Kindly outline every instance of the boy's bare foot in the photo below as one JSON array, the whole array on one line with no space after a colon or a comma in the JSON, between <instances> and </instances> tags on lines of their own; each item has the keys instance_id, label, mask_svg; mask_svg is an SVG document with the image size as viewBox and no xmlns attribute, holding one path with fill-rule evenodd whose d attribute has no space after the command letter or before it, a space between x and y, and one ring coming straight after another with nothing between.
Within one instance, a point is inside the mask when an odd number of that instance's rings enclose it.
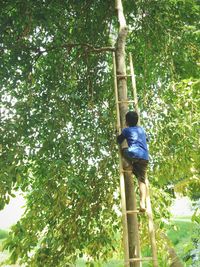
<instances>
[{"instance_id":1,"label":"boy's bare foot","mask_svg":"<svg viewBox=\"0 0 200 267\"><path fill-rule=\"evenodd\" d=\"M146 208L142 208L140 207L139 211L142 212L146 212Z\"/></svg>"}]
</instances>

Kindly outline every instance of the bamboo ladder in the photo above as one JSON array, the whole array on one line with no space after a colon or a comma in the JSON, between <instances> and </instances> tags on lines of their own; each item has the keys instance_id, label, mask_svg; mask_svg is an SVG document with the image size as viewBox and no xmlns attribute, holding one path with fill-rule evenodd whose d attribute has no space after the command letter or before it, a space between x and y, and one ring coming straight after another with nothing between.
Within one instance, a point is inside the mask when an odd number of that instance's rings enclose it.
<instances>
[{"instance_id":1,"label":"bamboo ladder","mask_svg":"<svg viewBox=\"0 0 200 267\"><path fill-rule=\"evenodd\" d=\"M154 228L152 211L149 190L149 183L147 178L146 183L146 212L148 219L148 229L150 240L152 253L152 257L142 257L140 256L136 258L129 258L129 247L128 232L127 215L136 214L137 216L145 213L138 210L126 210L126 196L125 189L124 172L128 172L123 169L121 154L119 151L119 158L120 180L120 186L121 198L122 212L123 234L124 256L124 266L129 267L131 262L140 262L140 266L142 266L142 261L152 261L153 267L158 267L157 252L155 236L155 232ZM129 54L130 68L130 75L117 75L116 70L116 61L115 54L113 51L113 62L114 80L115 96L117 116L117 127L120 135L121 131L121 125L120 118L119 103L133 103L135 110L139 114L136 86L134 71L132 57L131 53ZM128 100L119 101L118 94L118 90L117 79L123 76L123 77L131 78L132 87L134 100Z\"/></svg>"}]
</instances>

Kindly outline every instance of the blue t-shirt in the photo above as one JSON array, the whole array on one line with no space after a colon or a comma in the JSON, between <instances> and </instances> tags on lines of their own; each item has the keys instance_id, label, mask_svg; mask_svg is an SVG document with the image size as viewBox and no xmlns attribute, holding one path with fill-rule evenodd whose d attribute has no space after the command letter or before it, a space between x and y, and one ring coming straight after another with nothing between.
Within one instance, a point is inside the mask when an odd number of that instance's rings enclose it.
<instances>
[{"instance_id":1,"label":"blue t-shirt","mask_svg":"<svg viewBox=\"0 0 200 267\"><path fill-rule=\"evenodd\" d=\"M143 128L139 126L136 126L132 127L128 127L123 129L122 131L122 135L126 138L128 145L128 153L131 158L138 158L142 159L149 160L149 155L147 145L146 136L145 132Z\"/></svg>"}]
</instances>

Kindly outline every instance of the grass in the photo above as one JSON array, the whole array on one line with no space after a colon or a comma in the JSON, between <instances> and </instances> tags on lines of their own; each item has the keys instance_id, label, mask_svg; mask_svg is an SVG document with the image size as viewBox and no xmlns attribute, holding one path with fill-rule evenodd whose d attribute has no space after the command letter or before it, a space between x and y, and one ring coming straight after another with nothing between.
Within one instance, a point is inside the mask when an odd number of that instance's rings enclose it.
<instances>
[{"instance_id":1,"label":"grass","mask_svg":"<svg viewBox=\"0 0 200 267\"><path fill-rule=\"evenodd\" d=\"M174 229L170 229L167 234L169 238L176 247L179 243L183 243L183 244L190 240L191 234L192 236L193 227L193 223L189 221L185 221L181 220L180 221L176 219L174 222Z\"/></svg>"}]
</instances>

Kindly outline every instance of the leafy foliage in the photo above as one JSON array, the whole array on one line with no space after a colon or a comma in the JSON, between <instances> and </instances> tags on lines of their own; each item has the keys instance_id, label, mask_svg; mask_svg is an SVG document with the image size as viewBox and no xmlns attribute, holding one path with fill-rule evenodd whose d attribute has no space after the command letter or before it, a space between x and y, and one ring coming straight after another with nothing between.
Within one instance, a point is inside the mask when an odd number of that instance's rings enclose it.
<instances>
[{"instance_id":1,"label":"leafy foliage","mask_svg":"<svg viewBox=\"0 0 200 267\"><path fill-rule=\"evenodd\" d=\"M3 239L7 237L8 235L7 231L5 230L0 229L0 239Z\"/></svg>"},{"instance_id":2,"label":"leafy foliage","mask_svg":"<svg viewBox=\"0 0 200 267\"><path fill-rule=\"evenodd\" d=\"M117 151L115 141L115 116L113 82L110 74L112 70L112 61L110 53L94 54L91 47L110 46L116 36L117 28L113 1L30 1L1 1L1 37L1 75L0 84L2 91L3 116L2 125L2 156L0 184L0 205L2 209L8 201L13 191L19 188L27 192L27 209L22 219L14 226L5 246L12 251L11 261L15 262L18 258L29 266L67 266L84 254L95 260L105 260L120 247L120 242L116 238L116 232L121 231L120 220L115 211L119 205ZM155 205L155 219L159 229L164 226L164 218L170 217L165 208L171 203L167 189L167 185L176 183L183 178L193 183L199 178L199 157L197 149L198 132L196 131L199 115L199 89L197 64L199 35L197 29L199 7L196 1L149 1L138 0L133 3L124 0L125 9L130 30L126 51L131 51L134 55L136 78L143 122L151 136L150 148L152 156L150 178L153 188L152 200ZM144 243L146 237L144 230Z\"/></svg>"}]
</instances>

